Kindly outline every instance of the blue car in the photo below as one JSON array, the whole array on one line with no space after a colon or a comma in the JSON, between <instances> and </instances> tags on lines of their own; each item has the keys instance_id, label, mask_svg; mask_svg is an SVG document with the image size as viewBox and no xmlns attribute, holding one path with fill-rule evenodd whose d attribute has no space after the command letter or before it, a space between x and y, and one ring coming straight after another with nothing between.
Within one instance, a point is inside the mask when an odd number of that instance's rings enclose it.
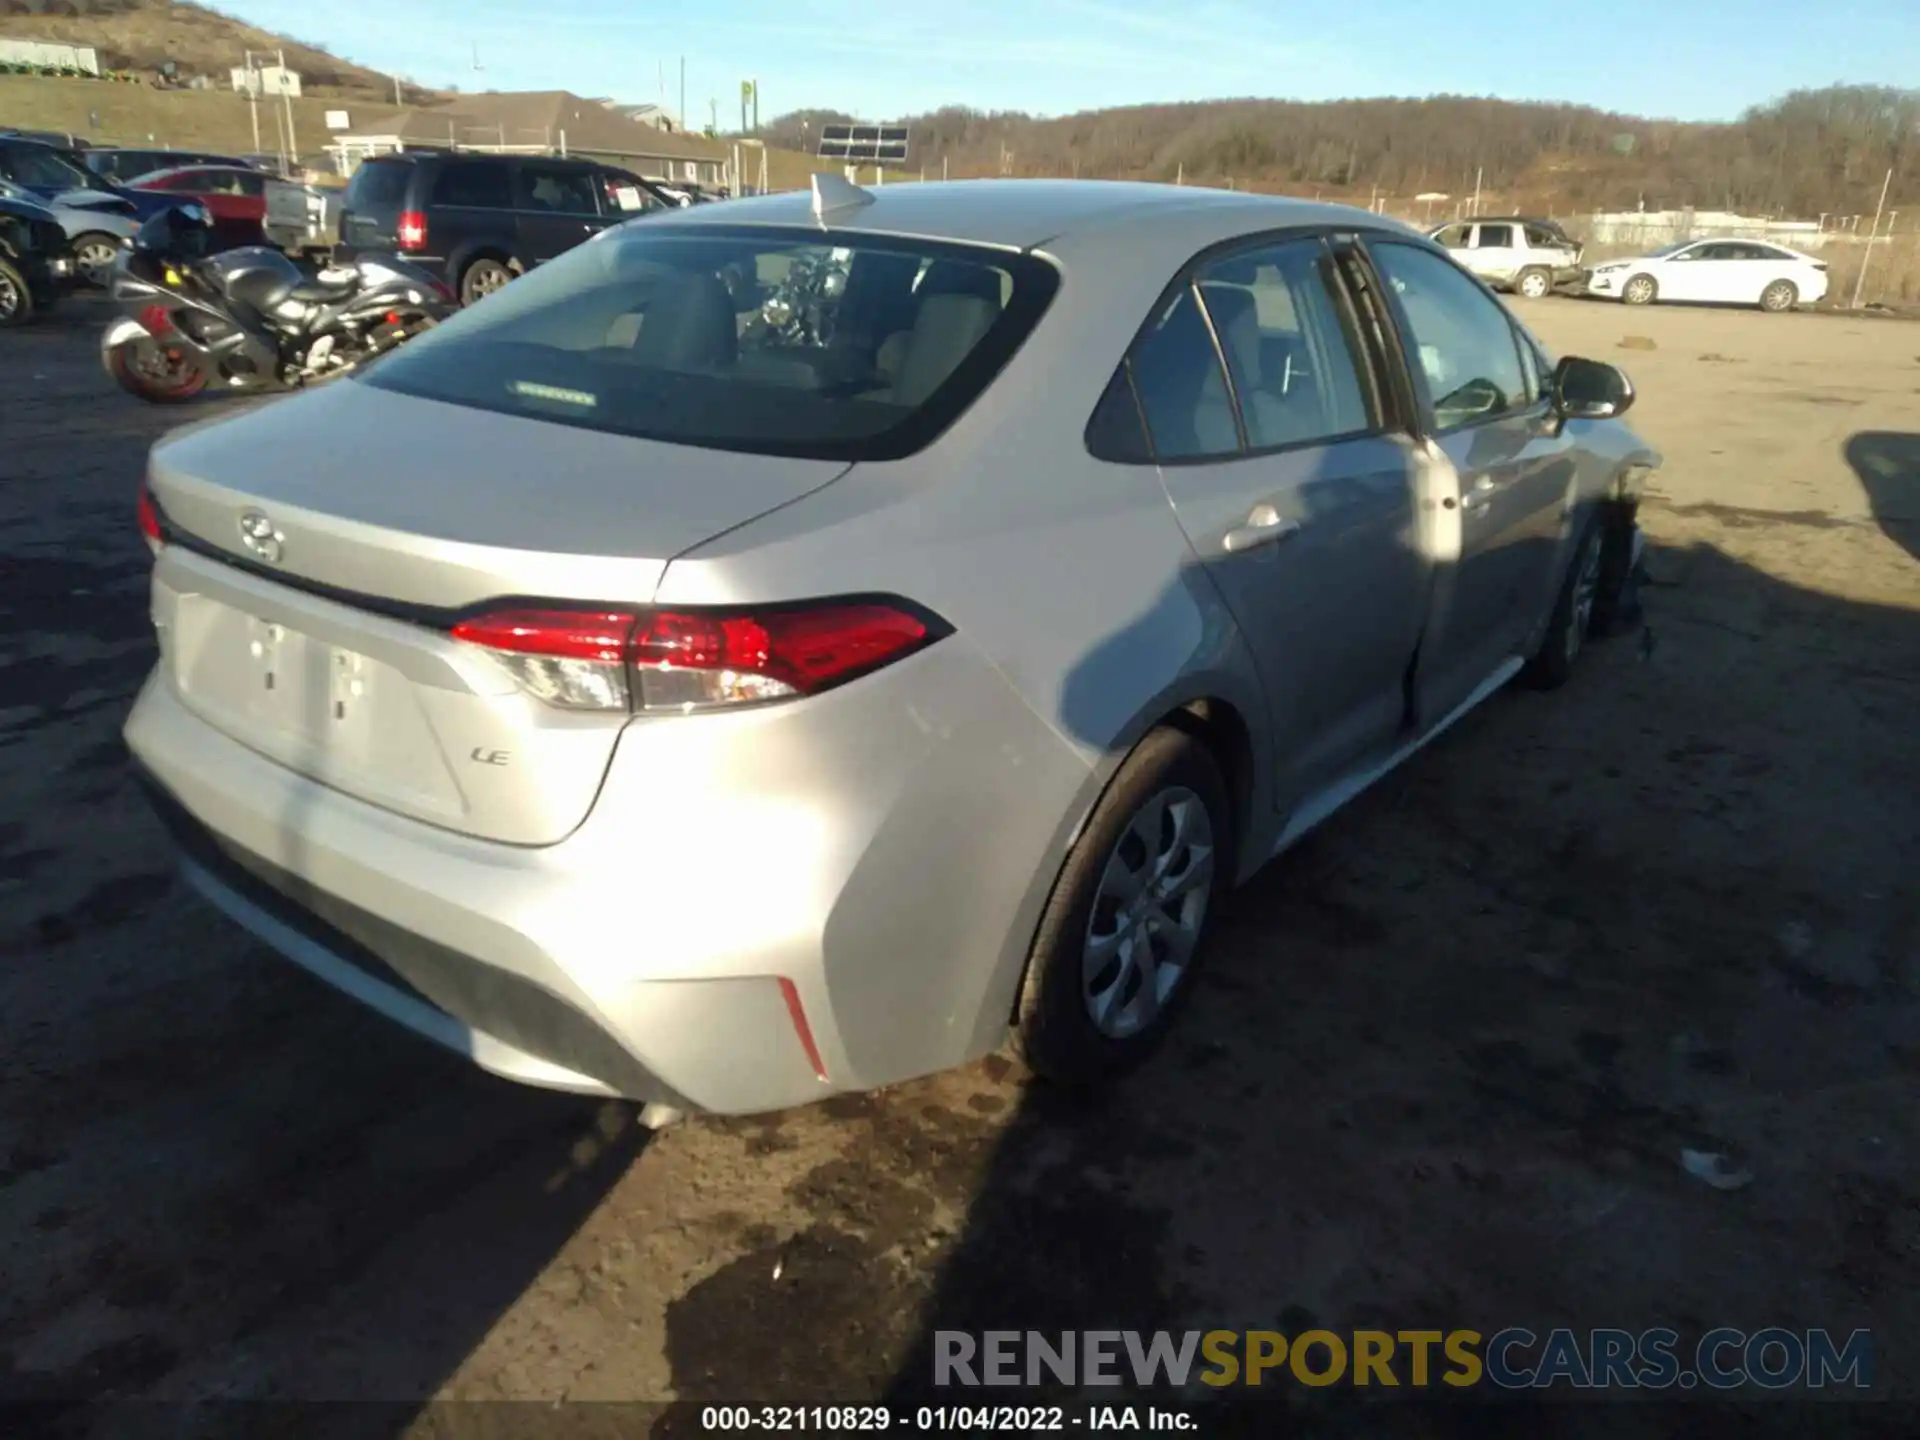
<instances>
[{"instance_id":1,"label":"blue car","mask_svg":"<svg viewBox=\"0 0 1920 1440\"><path fill-rule=\"evenodd\" d=\"M0 179L8 180L42 200L52 200L75 191L90 191L126 202L134 219L143 221L179 202L174 197L130 189L99 176L84 163L81 152L65 150L48 143L11 136L0 136Z\"/></svg>"}]
</instances>

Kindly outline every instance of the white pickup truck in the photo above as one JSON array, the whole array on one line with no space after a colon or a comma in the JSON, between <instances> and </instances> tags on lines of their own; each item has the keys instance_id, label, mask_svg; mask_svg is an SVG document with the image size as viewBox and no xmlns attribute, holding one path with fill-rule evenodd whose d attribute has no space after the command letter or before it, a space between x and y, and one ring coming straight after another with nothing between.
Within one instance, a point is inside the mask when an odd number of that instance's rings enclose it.
<instances>
[{"instance_id":1,"label":"white pickup truck","mask_svg":"<svg viewBox=\"0 0 1920 1440\"><path fill-rule=\"evenodd\" d=\"M1507 289L1532 300L1544 297L1560 286L1583 281L1582 247L1551 221L1513 216L1476 218L1451 222L1430 232L1430 237L1447 249L1463 266L1495 288Z\"/></svg>"},{"instance_id":2,"label":"white pickup truck","mask_svg":"<svg viewBox=\"0 0 1920 1440\"><path fill-rule=\"evenodd\" d=\"M270 244L293 254L329 250L337 241L342 192L275 178L268 181L266 187L266 211L263 227Z\"/></svg>"}]
</instances>

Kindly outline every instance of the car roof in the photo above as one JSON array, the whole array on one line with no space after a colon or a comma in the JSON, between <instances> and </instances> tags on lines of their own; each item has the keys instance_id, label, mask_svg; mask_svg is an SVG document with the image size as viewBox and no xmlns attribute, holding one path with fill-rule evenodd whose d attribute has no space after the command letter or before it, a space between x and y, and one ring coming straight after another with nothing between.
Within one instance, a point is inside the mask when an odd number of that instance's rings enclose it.
<instances>
[{"instance_id":1,"label":"car roof","mask_svg":"<svg viewBox=\"0 0 1920 1440\"><path fill-rule=\"evenodd\" d=\"M181 175L203 173L223 173L258 174L262 173L246 165L235 163L191 163L159 168L135 178L142 180L151 180L161 178L170 178Z\"/></svg>"},{"instance_id":2,"label":"car roof","mask_svg":"<svg viewBox=\"0 0 1920 1440\"><path fill-rule=\"evenodd\" d=\"M648 225L735 225L797 227L971 243L1023 250L1066 237L1143 224L1179 231L1196 248L1260 230L1317 225L1419 234L1399 221L1356 208L1285 197L1144 182L999 179L881 185L866 192L872 199L856 209L828 213L824 227L816 222L810 191L797 191L682 209L648 219Z\"/></svg>"},{"instance_id":3,"label":"car roof","mask_svg":"<svg viewBox=\"0 0 1920 1440\"><path fill-rule=\"evenodd\" d=\"M580 168L621 168L608 162L600 162L578 156L512 155L473 151L450 151L434 149L389 152L367 157L361 165L404 163L412 165L456 159L461 162L505 165L521 161Z\"/></svg>"}]
</instances>

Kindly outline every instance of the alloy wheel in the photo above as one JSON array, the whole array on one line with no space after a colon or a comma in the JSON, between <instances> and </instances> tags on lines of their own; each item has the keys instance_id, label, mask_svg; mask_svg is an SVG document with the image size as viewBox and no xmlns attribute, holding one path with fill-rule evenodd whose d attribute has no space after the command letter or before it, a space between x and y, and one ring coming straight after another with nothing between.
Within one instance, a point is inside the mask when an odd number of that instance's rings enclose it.
<instances>
[{"instance_id":1,"label":"alloy wheel","mask_svg":"<svg viewBox=\"0 0 1920 1440\"><path fill-rule=\"evenodd\" d=\"M468 304L501 290L512 277L505 268L494 263L485 261L476 263L467 275L465 285Z\"/></svg>"},{"instance_id":2,"label":"alloy wheel","mask_svg":"<svg viewBox=\"0 0 1920 1440\"><path fill-rule=\"evenodd\" d=\"M80 247L75 252L75 262L82 276L89 284L103 288L108 284L118 248L104 242L94 241Z\"/></svg>"},{"instance_id":3,"label":"alloy wheel","mask_svg":"<svg viewBox=\"0 0 1920 1440\"><path fill-rule=\"evenodd\" d=\"M4 273L0 273L0 324L15 318L21 309L21 295L18 287L11 277Z\"/></svg>"},{"instance_id":4,"label":"alloy wheel","mask_svg":"<svg viewBox=\"0 0 1920 1440\"><path fill-rule=\"evenodd\" d=\"M1082 997L1096 1031L1111 1039L1126 1039L1152 1024L1187 976L1207 915L1213 887L1215 848L1212 818L1205 803L1190 789L1175 785L1158 792L1138 809L1112 849L1099 882L1083 948Z\"/></svg>"}]
</instances>

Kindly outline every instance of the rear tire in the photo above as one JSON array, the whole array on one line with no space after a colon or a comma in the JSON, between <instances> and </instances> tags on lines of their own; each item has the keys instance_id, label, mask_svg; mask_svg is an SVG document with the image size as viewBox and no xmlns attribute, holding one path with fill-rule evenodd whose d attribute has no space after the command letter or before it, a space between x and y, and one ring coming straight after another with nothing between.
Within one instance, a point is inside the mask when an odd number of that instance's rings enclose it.
<instances>
[{"instance_id":1,"label":"rear tire","mask_svg":"<svg viewBox=\"0 0 1920 1440\"><path fill-rule=\"evenodd\" d=\"M1537 690L1556 690L1570 678L1574 665L1594 628L1594 616L1602 578L1604 533L1600 515L1596 512L1584 519L1541 643L1520 674L1524 683Z\"/></svg>"},{"instance_id":2,"label":"rear tire","mask_svg":"<svg viewBox=\"0 0 1920 1440\"><path fill-rule=\"evenodd\" d=\"M1764 289L1759 301L1759 308L1770 313L1784 313L1793 310L1798 303L1799 293L1793 282L1786 280L1776 280Z\"/></svg>"},{"instance_id":3,"label":"rear tire","mask_svg":"<svg viewBox=\"0 0 1920 1440\"><path fill-rule=\"evenodd\" d=\"M19 327L32 323L36 313L36 304L25 277L9 260L0 257L0 329Z\"/></svg>"},{"instance_id":4,"label":"rear tire","mask_svg":"<svg viewBox=\"0 0 1920 1440\"><path fill-rule=\"evenodd\" d=\"M483 257L470 262L462 272L459 288L462 305L470 305L505 286L514 277L504 262L488 257Z\"/></svg>"},{"instance_id":5,"label":"rear tire","mask_svg":"<svg viewBox=\"0 0 1920 1440\"><path fill-rule=\"evenodd\" d=\"M1235 861L1234 812L1221 769L1205 742L1184 730L1164 726L1151 732L1122 763L1065 865L1037 929L1016 1019L1018 1047L1037 1075L1069 1088L1088 1088L1130 1070L1152 1054L1190 992L1219 903L1231 884Z\"/></svg>"},{"instance_id":6,"label":"rear tire","mask_svg":"<svg viewBox=\"0 0 1920 1440\"><path fill-rule=\"evenodd\" d=\"M1516 279L1514 288L1519 296L1531 300L1545 299L1551 292L1553 287L1551 274L1543 268L1533 267L1522 271Z\"/></svg>"},{"instance_id":7,"label":"rear tire","mask_svg":"<svg viewBox=\"0 0 1920 1440\"><path fill-rule=\"evenodd\" d=\"M1631 277L1623 287L1621 294L1623 302L1629 305L1647 305L1654 302L1658 294L1658 284L1652 277L1644 274L1638 274Z\"/></svg>"}]
</instances>

